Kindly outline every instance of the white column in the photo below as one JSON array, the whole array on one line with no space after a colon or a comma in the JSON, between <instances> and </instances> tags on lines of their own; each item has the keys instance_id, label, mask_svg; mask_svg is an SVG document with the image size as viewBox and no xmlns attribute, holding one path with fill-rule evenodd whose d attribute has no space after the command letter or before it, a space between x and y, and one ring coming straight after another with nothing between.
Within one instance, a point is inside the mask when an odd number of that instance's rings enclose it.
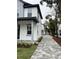
<instances>
[{"instance_id":1,"label":"white column","mask_svg":"<svg viewBox=\"0 0 79 59\"><path fill-rule=\"evenodd\" d=\"M31 37L32 35L32 40L34 44L34 25L32 20L31 25L31 29L32 27L31 33L32 31L31 35L32 33Z\"/></svg>"}]
</instances>

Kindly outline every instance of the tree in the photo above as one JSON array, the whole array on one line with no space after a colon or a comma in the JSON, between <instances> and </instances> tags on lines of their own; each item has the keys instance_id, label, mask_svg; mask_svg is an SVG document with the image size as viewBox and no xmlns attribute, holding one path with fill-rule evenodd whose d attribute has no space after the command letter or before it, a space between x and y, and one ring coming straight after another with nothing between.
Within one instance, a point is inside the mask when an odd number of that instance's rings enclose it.
<instances>
[{"instance_id":1,"label":"tree","mask_svg":"<svg viewBox=\"0 0 79 59\"><path fill-rule=\"evenodd\" d=\"M48 27L49 27L50 34L53 36L55 35L55 20L49 19Z\"/></svg>"},{"instance_id":2,"label":"tree","mask_svg":"<svg viewBox=\"0 0 79 59\"><path fill-rule=\"evenodd\" d=\"M49 34L53 36L56 35L55 29L56 23L56 21L54 19L53 21L51 17L49 20L49 22L46 21L44 26L46 31L50 33Z\"/></svg>"},{"instance_id":3,"label":"tree","mask_svg":"<svg viewBox=\"0 0 79 59\"><path fill-rule=\"evenodd\" d=\"M53 7L56 13L56 16L60 18L61 18L61 0L41 0L40 2L42 6L44 1L45 2L47 3L47 7L52 8Z\"/></svg>"},{"instance_id":4,"label":"tree","mask_svg":"<svg viewBox=\"0 0 79 59\"><path fill-rule=\"evenodd\" d=\"M55 21L50 21L50 18L52 15L48 15L46 16L46 19L49 19L49 24L51 25L49 26L50 28L49 28L51 32L52 30L55 31L55 33L58 36L57 30L58 30L57 23L58 23L58 19L60 19L61 20L61 0L42 0L40 1L41 5L43 5L43 2L46 2L47 3L47 7L52 8L53 6L54 9L56 14L55 16ZM52 25L55 28L55 30L52 29ZM60 24L61 22L59 22ZM55 24L54 26L53 24ZM53 22L51 23L51 22ZM54 23L52 24L52 23Z\"/></svg>"}]
</instances>

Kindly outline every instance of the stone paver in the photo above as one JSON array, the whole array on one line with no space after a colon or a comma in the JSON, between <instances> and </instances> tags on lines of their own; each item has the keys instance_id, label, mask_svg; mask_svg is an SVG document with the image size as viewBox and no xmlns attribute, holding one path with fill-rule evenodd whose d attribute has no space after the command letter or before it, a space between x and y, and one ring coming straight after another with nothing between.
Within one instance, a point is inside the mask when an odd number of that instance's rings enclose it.
<instances>
[{"instance_id":1,"label":"stone paver","mask_svg":"<svg viewBox=\"0 0 79 59\"><path fill-rule=\"evenodd\" d=\"M53 40L51 36L47 35L43 36L43 39L42 40L39 44L36 50L31 57L31 59L61 59L61 47Z\"/></svg>"}]
</instances>

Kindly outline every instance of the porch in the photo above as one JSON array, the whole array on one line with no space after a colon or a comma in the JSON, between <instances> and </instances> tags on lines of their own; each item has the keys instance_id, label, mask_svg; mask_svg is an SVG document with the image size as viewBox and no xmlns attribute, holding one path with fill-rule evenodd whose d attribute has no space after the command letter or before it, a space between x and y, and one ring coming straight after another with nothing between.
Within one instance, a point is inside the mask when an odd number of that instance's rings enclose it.
<instances>
[{"instance_id":1,"label":"porch","mask_svg":"<svg viewBox=\"0 0 79 59\"><path fill-rule=\"evenodd\" d=\"M21 17L17 19L17 39L22 40L30 40L34 42L34 40L37 40L37 22L38 22L36 18L37 17Z\"/></svg>"}]
</instances>

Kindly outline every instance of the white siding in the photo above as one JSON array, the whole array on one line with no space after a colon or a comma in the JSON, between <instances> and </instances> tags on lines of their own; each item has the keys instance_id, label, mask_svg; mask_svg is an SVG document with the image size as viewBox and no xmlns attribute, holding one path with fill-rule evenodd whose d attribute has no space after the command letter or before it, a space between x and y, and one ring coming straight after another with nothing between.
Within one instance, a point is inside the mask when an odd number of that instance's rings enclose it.
<instances>
[{"instance_id":1,"label":"white siding","mask_svg":"<svg viewBox=\"0 0 79 59\"><path fill-rule=\"evenodd\" d=\"M17 0L17 13L19 13L19 17L23 17L23 3L21 1Z\"/></svg>"},{"instance_id":2,"label":"white siding","mask_svg":"<svg viewBox=\"0 0 79 59\"><path fill-rule=\"evenodd\" d=\"M34 21L33 25L34 23L33 29L34 27L33 33L34 31L34 36L33 37L36 42L37 38L37 25Z\"/></svg>"},{"instance_id":3,"label":"white siding","mask_svg":"<svg viewBox=\"0 0 79 59\"><path fill-rule=\"evenodd\" d=\"M24 11L24 17L27 17L28 9L29 8L25 8Z\"/></svg>"},{"instance_id":4,"label":"white siding","mask_svg":"<svg viewBox=\"0 0 79 59\"><path fill-rule=\"evenodd\" d=\"M37 34L38 38L42 35L41 32L42 28L41 23L38 23L37 26Z\"/></svg>"},{"instance_id":5,"label":"white siding","mask_svg":"<svg viewBox=\"0 0 79 59\"><path fill-rule=\"evenodd\" d=\"M18 24L20 24L20 40L37 40L37 38L41 36L41 29L42 31L41 24L41 19L39 14L38 11L37 7L33 7L31 8L32 10L32 17L37 17L37 18L39 21L39 23L37 23L33 21L29 20L30 21L18 21ZM17 13L19 13L19 17L29 17L27 16L28 14L28 8L23 9L25 8L23 8L23 3L21 1L17 0ZM31 24L32 28L32 30L31 28L32 32L31 35L27 35L27 24Z\"/></svg>"},{"instance_id":6,"label":"white siding","mask_svg":"<svg viewBox=\"0 0 79 59\"><path fill-rule=\"evenodd\" d=\"M31 21L19 21L18 24L20 24L20 40L32 40L32 35L27 35L27 24L31 24Z\"/></svg>"},{"instance_id":7,"label":"white siding","mask_svg":"<svg viewBox=\"0 0 79 59\"><path fill-rule=\"evenodd\" d=\"M19 21L18 24L20 24L20 40L32 40L36 41L41 35L41 28L42 30L41 25L40 23L38 24L32 21ZM31 24L32 28L31 31L32 29L32 31L31 35L27 35L27 24Z\"/></svg>"},{"instance_id":8,"label":"white siding","mask_svg":"<svg viewBox=\"0 0 79 59\"><path fill-rule=\"evenodd\" d=\"M33 41L37 40L38 36L39 36L40 36L40 32L41 34L40 29L37 25L38 24L32 21L19 21L18 24L20 24L20 40L35 40ZM31 28L32 32L31 35L27 35L27 24L31 24L32 28L32 30ZM37 36L37 30L39 29L38 33L39 31L39 33ZM38 27L38 28L37 29L37 27Z\"/></svg>"},{"instance_id":9,"label":"white siding","mask_svg":"<svg viewBox=\"0 0 79 59\"><path fill-rule=\"evenodd\" d=\"M37 17L37 8L35 7L33 7L29 9L32 9L32 17ZM24 11L24 17L27 17L28 11L29 8L25 8Z\"/></svg>"},{"instance_id":10,"label":"white siding","mask_svg":"<svg viewBox=\"0 0 79 59\"><path fill-rule=\"evenodd\" d=\"M38 14L37 9L35 6L33 9L32 7L32 14L33 18L35 15L37 18L37 12Z\"/></svg>"}]
</instances>

